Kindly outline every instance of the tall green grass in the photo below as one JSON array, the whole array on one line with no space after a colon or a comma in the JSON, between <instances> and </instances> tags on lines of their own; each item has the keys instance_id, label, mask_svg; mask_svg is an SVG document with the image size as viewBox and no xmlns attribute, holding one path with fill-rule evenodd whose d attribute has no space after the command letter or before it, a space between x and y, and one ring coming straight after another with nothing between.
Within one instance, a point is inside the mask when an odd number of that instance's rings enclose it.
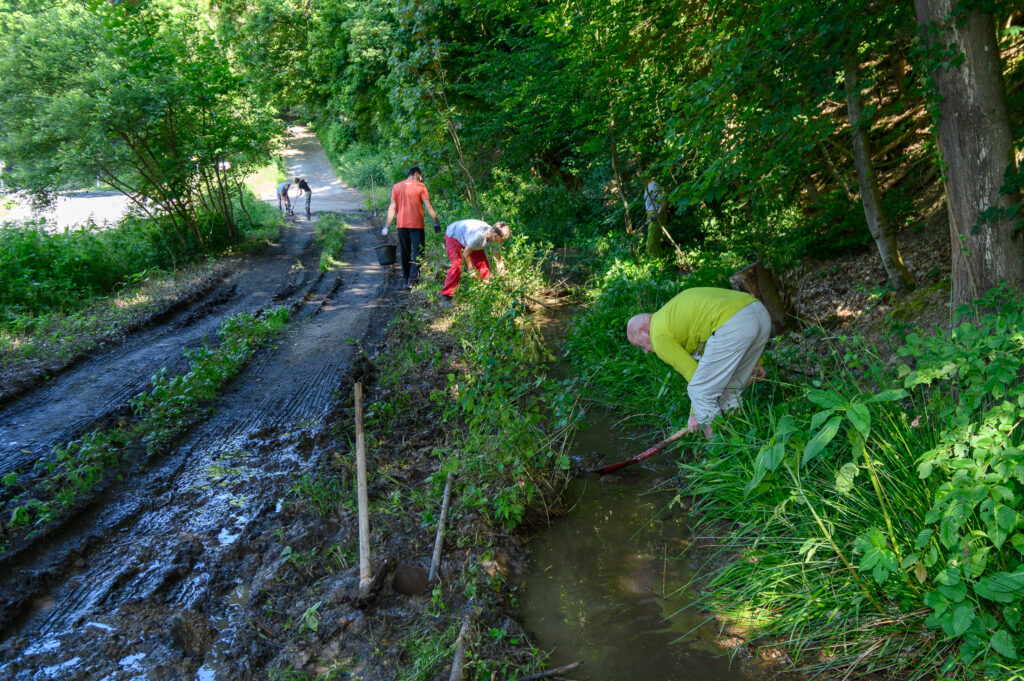
<instances>
[{"instance_id":1,"label":"tall green grass","mask_svg":"<svg viewBox=\"0 0 1024 681\"><path fill-rule=\"evenodd\" d=\"M52 233L41 223L0 226L0 323L12 324L23 323L29 318L54 311L67 312L80 308L94 298L114 291L117 287L131 283L147 271L171 269L221 251L229 245L211 215L202 221L206 244L191 242L183 246L164 229L160 221L128 216L114 228L102 229L90 224L81 229ZM243 238L255 238L267 235L275 226L278 216L269 206L249 198L245 203L245 210L240 212Z\"/></svg>"}]
</instances>

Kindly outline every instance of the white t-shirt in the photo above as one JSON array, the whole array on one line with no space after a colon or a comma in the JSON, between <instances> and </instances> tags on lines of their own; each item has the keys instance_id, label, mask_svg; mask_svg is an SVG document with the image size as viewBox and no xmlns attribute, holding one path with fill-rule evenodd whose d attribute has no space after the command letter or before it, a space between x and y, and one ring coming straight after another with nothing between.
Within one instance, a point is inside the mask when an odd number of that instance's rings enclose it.
<instances>
[{"instance_id":1,"label":"white t-shirt","mask_svg":"<svg viewBox=\"0 0 1024 681\"><path fill-rule=\"evenodd\" d=\"M487 238L492 226L481 220L475 219L464 219L451 223L446 230L446 236L456 239L466 250L483 250L488 244Z\"/></svg>"},{"instance_id":2,"label":"white t-shirt","mask_svg":"<svg viewBox=\"0 0 1024 681\"><path fill-rule=\"evenodd\" d=\"M651 180L645 189L644 194L645 208L648 213L659 212L662 200L661 192L661 188L655 180Z\"/></svg>"}]
</instances>

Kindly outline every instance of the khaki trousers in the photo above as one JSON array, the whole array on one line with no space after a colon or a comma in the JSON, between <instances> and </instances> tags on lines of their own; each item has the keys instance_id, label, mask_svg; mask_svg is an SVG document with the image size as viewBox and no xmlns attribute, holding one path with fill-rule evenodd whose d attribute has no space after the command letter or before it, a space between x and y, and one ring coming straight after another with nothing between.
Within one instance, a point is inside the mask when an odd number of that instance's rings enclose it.
<instances>
[{"instance_id":1,"label":"khaki trousers","mask_svg":"<svg viewBox=\"0 0 1024 681\"><path fill-rule=\"evenodd\" d=\"M755 301L740 310L713 333L706 343L693 376L687 387L694 415L700 424L707 424L724 411L739 408L741 394L763 351L771 331L770 315L762 303Z\"/></svg>"}]
</instances>

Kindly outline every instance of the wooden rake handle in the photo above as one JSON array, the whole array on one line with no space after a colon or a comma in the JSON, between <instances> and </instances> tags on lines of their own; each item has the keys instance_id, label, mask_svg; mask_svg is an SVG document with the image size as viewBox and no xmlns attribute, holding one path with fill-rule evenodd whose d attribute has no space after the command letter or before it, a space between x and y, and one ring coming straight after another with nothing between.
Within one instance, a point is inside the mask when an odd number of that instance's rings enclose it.
<instances>
[{"instance_id":1,"label":"wooden rake handle","mask_svg":"<svg viewBox=\"0 0 1024 681\"><path fill-rule=\"evenodd\" d=\"M684 427L653 446L630 459L613 464L591 471L591 472L599 475L603 475L639 462L647 458L660 451L667 446L677 441L688 433L688 428Z\"/></svg>"}]
</instances>

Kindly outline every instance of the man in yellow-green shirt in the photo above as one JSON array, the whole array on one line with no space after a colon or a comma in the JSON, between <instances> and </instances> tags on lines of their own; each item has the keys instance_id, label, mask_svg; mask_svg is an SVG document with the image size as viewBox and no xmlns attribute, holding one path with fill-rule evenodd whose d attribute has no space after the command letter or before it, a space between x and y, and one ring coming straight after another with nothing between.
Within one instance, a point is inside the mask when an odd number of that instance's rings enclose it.
<instances>
[{"instance_id":1,"label":"man in yellow-green shirt","mask_svg":"<svg viewBox=\"0 0 1024 681\"><path fill-rule=\"evenodd\" d=\"M710 438L712 420L722 413L739 407L741 393L756 371L758 377L764 377L764 369L757 365L770 334L771 319L764 305L748 293L716 288L693 288L681 292L656 312L636 315L627 323L627 336L630 343L646 352L654 351L658 357L676 369L687 381L687 392L692 403L688 426L691 433L701 430Z\"/></svg>"}]
</instances>

